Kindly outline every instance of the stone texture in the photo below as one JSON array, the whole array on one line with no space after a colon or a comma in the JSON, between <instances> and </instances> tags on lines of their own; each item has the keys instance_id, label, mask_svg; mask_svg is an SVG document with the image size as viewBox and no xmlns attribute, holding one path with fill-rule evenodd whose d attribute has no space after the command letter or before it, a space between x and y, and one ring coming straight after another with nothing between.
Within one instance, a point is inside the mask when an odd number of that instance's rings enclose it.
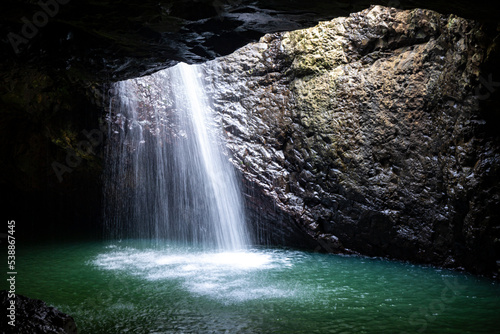
<instances>
[{"instance_id":1,"label":"stone texture","mask_svg":"<svg viewBox=\"0 0 500 334\"><path fill-rule=\"evenodd\" d=\"M15 327L6 323L11 320L4 315L0 321L0 327L3 333L30 334L36 333L39 334L74 334L78 333L75 322L72 317L61 312L55 308L48 306L44 301L29 298L21 295L15 295L15 302L16 312ZM0 295L1 306L4 311L10 306L10 300L8 290L1 290Z\"/></svg>"},{"instance_id":2,"label":"stone texture","mask_svg":"<svg viewBox=\"0 0 500 334\"><path fill-rule=\"evenodd\" d=\"M452 267L463 267L476 272L495 274L500 236L498 209L500 202L499 173L500 149L498 135L489 128L498 122L498 105L491 111L483 102L481 82L488 75L482 72L491 57L491 43L479 24L450 15L445 16L429 10L406 11L376 6L364 11L321 23L312 28L268 35L228 56L206 64L207 79L216 108L220 114L235 164L246 180L250 211L261 219L261 226L291 225L282 218L291 217L298 229L316 240L318 246L329 252L353 252ZM251 195L256 188L260 196Z\"/></svg>"}]
</instances>

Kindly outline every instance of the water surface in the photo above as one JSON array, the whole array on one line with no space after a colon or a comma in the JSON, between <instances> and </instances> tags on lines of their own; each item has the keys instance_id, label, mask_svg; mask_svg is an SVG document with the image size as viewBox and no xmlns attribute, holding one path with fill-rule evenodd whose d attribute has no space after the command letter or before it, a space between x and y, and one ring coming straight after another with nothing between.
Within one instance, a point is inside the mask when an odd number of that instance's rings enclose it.
<instances>
[{"instance_id":1,"label":"water surface","mask_svg":"<svg viewBox=\"0 0 500 334\"><path fill-rule=\"evenodd\" d=\"M88 242L48 245L18 246L17 293L44 300L74 317L82 333L377 333L500 333L500 286L493 281L451 271L377 259L331 255L276 248L256 248L239 252L209 252L165 242L152 242L136 240L124 242Z\"/></svg>"}]
</instances>

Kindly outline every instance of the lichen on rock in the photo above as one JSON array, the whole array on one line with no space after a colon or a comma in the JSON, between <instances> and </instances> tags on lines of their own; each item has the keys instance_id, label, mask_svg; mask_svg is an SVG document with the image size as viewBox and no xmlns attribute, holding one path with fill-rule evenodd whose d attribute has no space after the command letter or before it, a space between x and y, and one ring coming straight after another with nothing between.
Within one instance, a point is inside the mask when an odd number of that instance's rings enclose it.
<instances>
[{"instance_id":1,"label":"lichen on rock","mask_svg":"<svg viewBox=\"0 0 500 334\"><path fill-rule=\"evenodd\" d=\"M495 273L496 269L495 240L499 239L499 217L494 208L499 204L498 169L479 167L498 159L500 149L498 137L487 131L476 92L490 38L486 37L479 24L452 15L448 16L421 9L407 11L379 6L374 6L366 10L319 24L312 28L264 36L258 44L249 45L228 56L205 65L207 73L216 78L211 82L213 99L226 129L228 142L243 178L248 190L253 190L251 209L259 211L260 229L267 224L272 234L286 226L293 226L283 238L297 239L301 233L316 241L320 248L333 252L352 252L455 267L464 267L471 271ZM496 180L486 186L485 179ZM336 240L331 246L324 240ZM262 197L256 201L255 191Z\"/></svg>"}]
</instances>

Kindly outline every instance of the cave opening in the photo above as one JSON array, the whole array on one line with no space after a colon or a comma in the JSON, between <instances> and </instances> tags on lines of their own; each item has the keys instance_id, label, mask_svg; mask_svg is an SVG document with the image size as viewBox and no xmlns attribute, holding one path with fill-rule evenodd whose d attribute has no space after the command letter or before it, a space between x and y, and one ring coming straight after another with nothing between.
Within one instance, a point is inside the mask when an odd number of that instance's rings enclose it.
<instances>
[{"instance_id":1,"label":"cave opening","mask_svg":"<svg viewBox=\"0 0 500 334\"><path fill-rule=\"evenodd\" d=\"M500 264L499 185L500 139L496 131L499 109L497 9L477 6L474 10L460 1L449 11L445 4L420 2L373 5L362 1L330 4L314 0L307 8L295 1L267 3L239 1L143 2L130 11L111 4L74 4L55 0L24 4L22 17L8 9L0 16L6 44L0 64L3 148L2 191L9 195L7 234L1 234L6 255L17 257L6 289L44 301L73 316L81 333L156 332L388 332L497 331L500 294L496 281ZM206 91L176 96L163 94L180 86L196 87L174 65L181 61L194 64ZM183 110L208 109L211 116L182 114ZM213 141L222 154L203 144ZM211 102L199 108L197 97ZM65 323L65 332L72 332L74 323ZM28 324L38 317L25 313Z\"/></svg>"}]
</instances>

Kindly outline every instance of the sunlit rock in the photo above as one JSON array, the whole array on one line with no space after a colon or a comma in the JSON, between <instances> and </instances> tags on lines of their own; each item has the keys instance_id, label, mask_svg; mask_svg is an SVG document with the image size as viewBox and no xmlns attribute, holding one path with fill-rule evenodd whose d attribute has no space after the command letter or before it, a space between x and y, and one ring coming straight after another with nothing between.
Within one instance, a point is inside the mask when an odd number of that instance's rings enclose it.
<instances>
[{"instance_id":1,"label":"sunlit rock","mask_svg":"<svg viewBox=\"0 0 500 334\"><path fill-rule=\"evenodd\" d=\"M228 56L206 64L207 77L213 82L212 96L221 115L235 115L227 127L227 138L235 156L234 161L248 184L248 195L254 188L261 198L249 196L250 207L264 226L293 226L318 242L320 248L330 252L354 252L483 271L496 271L494 245L498 237L499 170L491 164L500 158L498 137L488 129L477 94L487 43L479 25L471 21L426 10L407 11L377 6L347 17L319 23L316 27L266 36ZM277 218L275 212L286 213Z\"/></svg>"}]
</instances>

